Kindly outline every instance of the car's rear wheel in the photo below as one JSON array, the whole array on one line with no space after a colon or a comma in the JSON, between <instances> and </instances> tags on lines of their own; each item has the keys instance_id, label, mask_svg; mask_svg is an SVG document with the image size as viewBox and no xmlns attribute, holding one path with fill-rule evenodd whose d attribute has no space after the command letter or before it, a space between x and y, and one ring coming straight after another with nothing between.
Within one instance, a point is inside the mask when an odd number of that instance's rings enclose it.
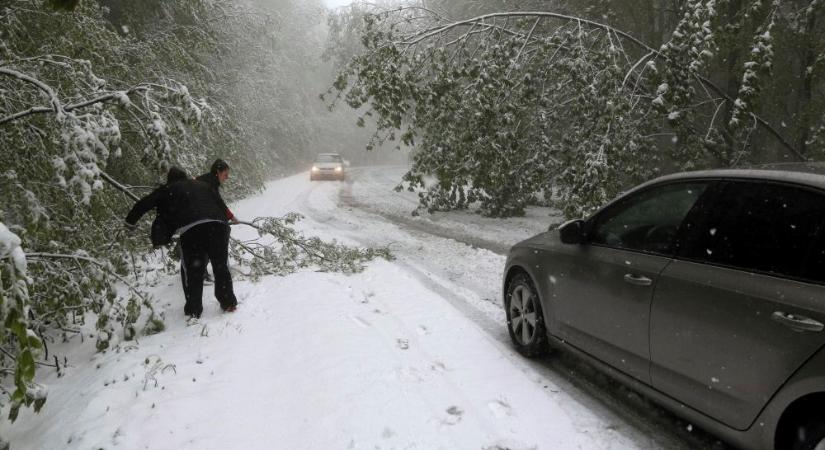
<instances>
[{"instance_id":1,"label":"car's rear wheel","mask_svg":"<svg viewBox=\"0 0 825 450\"><path fill-rule=\"evenodd\" d=\"M805 419L795 427L793 441L792 450L825 450L825 418L818 416L813 416Z\"/></svg>"},{"instance_id":2,"label":"car's rear wheel","mask_svg":"<svg viewBox=\"0 0 825 450\"><path fill-rule=\"evenodd\" d=\"M530 357L540 356L548 351L547 335L540 300L532 280L526 273L519 273L512 277L507 286L505 298L505 308L509 334L517 350L525 356Z\"/></svg>"}]
</instances>

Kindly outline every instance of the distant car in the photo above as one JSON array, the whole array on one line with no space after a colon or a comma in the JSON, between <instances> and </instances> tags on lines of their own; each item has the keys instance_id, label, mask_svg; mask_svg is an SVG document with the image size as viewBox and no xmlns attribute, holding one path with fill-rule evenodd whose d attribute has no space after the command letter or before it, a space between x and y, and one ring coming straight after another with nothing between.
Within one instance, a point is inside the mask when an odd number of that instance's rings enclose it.
<instances>
[{"instance_id":1,"label":"distant car","mask_svg":"<svg viewBox=\"0 0 825 450\"><path fill-rule=\"evenodd\" d=\"M322 179L345 180L345 162L341 155L336 153L323 153L317 155L310 172L310 180L312 181Z\"/></svg>"},{"instance_id":2,"label":"distant car","mask_svg":"<svg viewBox=\"0 0 825 450\"><path fill-rule=\"evenodd\" d=\"M543 353L550 343L573 351L688 420L742 448L825 449L825 199L825 165L818 163L765 166L746 170L715 170L669 175L641 185L600 209L586 220L575 220L514 245L509 254L503 278L503 299L509 333L516 349L527 357Z\"/></svg>"}]
</instances>

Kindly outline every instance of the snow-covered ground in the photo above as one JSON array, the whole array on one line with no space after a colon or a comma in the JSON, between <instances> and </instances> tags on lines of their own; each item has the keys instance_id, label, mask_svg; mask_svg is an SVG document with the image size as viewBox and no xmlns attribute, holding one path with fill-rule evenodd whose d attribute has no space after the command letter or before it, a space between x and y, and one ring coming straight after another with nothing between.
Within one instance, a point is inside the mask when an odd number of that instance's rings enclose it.
<instances>
[{"instance_id":1,"label":"snow-covered ground","mask_svg":"<svg viewBox=\"0 0 825 450\"><path fill-rule=\"evenodd\" d=\"M500 302L500 279L507 247L559 220L548 209L534 208L523 218L503 220L486 219L471 213L443 213L414 217L408 214L416 205L416 194L392 192L403 167L353 169L349 181L310 183L306 173L274 181L263 194L231 205L237 217L278 216L294 210L307 216L297 226L306 233L358 245L390 245L398 260L372 262L362 274L346 275L305 271L283 277L267 277L257 283L235 282L241 308L233 314L223 314L207 288L204 314L199 324L186 327L183 316L183 299L178 277L170 277L152 292L167 315L167 331L96 354L91 345L75 346L68 355L71 367L62 378L41 369L39 381L49 386L49 400L39 415L23 410L16 424L0 423L0 434L15 449L90 448L157 449L573 449L688 448L715 442L689 434L681 423L564 355L529 362L510 349ZM236 226L234 237L254 237L255 231Z\"/></svg>"}]
</instances>

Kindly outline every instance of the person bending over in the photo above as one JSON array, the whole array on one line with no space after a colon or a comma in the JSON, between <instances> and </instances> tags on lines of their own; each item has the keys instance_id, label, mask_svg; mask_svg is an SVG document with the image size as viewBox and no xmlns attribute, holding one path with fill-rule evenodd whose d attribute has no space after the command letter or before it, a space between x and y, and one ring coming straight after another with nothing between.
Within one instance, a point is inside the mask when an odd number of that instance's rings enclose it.
<instances>
[{"instance_id":1,"label":"person bending over","mask_svg":"<svg viewBox=\"0 0 825 450\"><path fill-rule=\"evenodd\" d=\"M230 229L227 219L225 204L207 183L198 180L178 179L164 185L137 201L126 217L127 226L134 228L139 219L151 209L157 209L158 214L164 218L168 227L180 235L181 251L181 276L185 299L184 312L186 316L199 318L203 312L202 299L204 271L207 262L211 260L215 279L215 296L224 311L230 312L236 309L237 303L228 266L228 244Z\"/></svg>"}]
</instances>

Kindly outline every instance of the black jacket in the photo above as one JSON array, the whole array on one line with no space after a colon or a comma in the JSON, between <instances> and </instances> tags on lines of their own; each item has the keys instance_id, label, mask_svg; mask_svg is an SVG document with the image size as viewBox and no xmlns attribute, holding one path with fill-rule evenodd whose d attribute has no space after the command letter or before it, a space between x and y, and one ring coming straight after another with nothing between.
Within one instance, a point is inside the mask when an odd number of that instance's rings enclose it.
<instances>
[{"instance_id":1,"label":"black jacket","mask_svg":"<svg viewBox=\"0 0 825 450\"><path fill-rule=\"evenodd\" d=\"M177 229L196 222L206 220L212 220L226 222L227 218L223 203L208 184L197 180L183 180L159 187L151 193L137 201L126 217L126 222L131 225L135 225L142 216L152 209L157 208L158 217L164 222L170 237ZM156 242L155 231L153 230L153 245L161 245L165 244Z\"/></svg>"},{"instance_id":2,"label":"black jacket","mask_svg":"<svg viewBox=\"0 0 825 450\"><path fill-rule=\"evenodd\" d=\"M202 181L208 184L212 188L214 192L217 196L220 202L222 207L226 213L226 218L230 220L234 219L234 215L225 203L220 194L220 188L221 184L216 174L211 172L199 176L196 178L198 181Z\"/></svg>"}]
</instances>

